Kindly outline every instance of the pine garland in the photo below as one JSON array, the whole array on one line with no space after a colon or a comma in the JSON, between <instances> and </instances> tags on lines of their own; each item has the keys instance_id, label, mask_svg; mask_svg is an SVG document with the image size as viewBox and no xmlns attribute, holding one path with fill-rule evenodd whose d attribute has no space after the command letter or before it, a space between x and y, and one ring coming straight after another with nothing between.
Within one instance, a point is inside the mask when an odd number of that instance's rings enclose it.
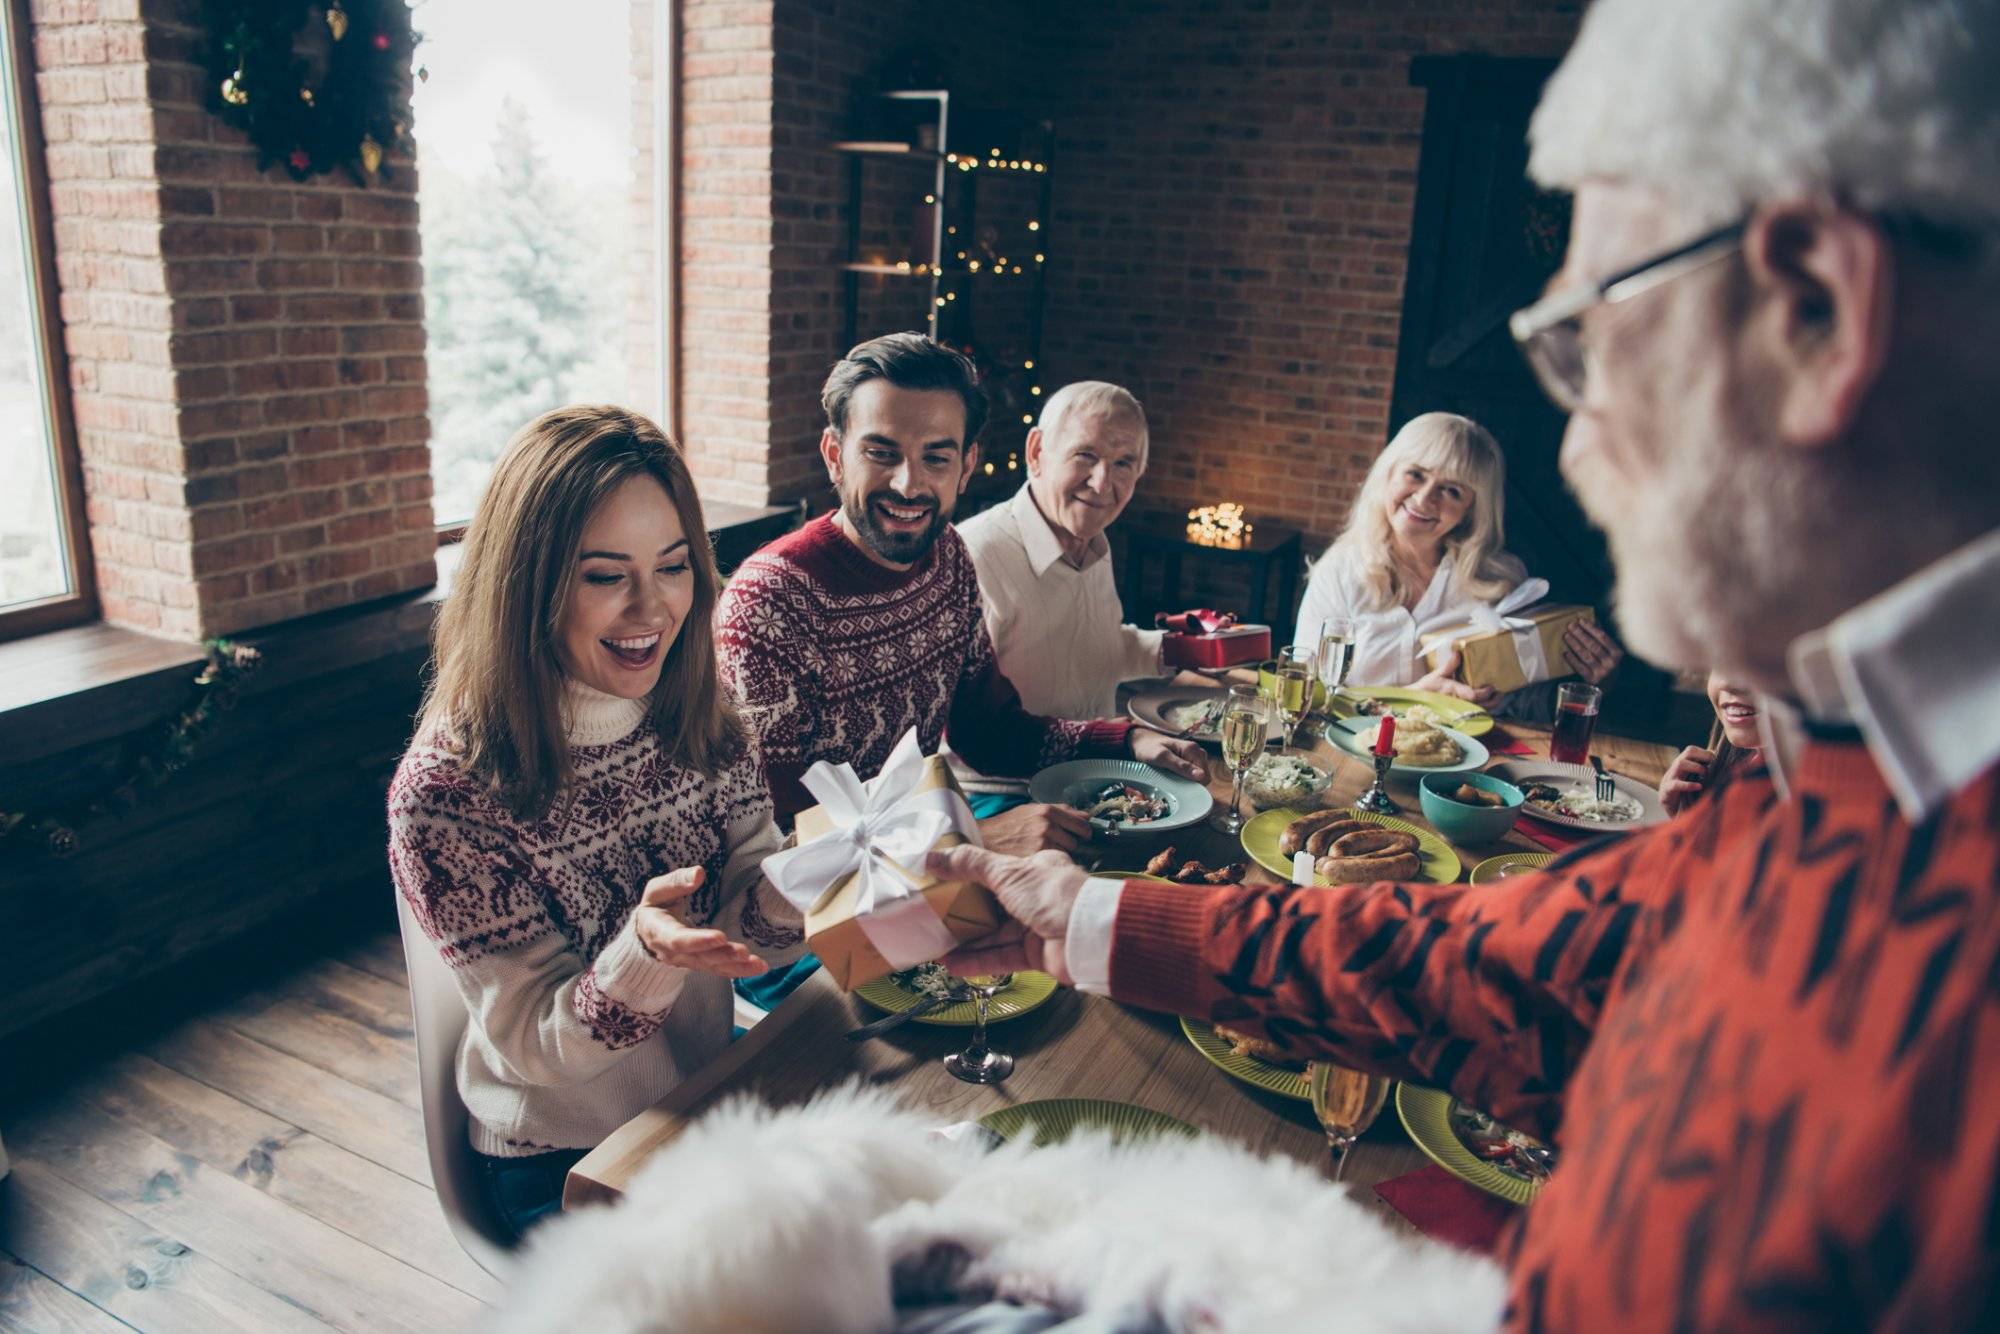
<instances>
[{"instance_id":1,"label":"pine garland","mask_svg":"<svg viewBox=\"0 0 2000 1334\"><path fill-rule=\"evenodd\" d=\"M373 178L390 179L389 153L407 142L406 72L419 37L411 31L406 0L206 0L208 105L229 124L246 132L257 151L259 171L281 163L296 181L343 169L363 187Z\"/></svg>"},{"instance_id":2,"label":"pine garland","mask_svg":"<svg viewBox=\"0 0 2000 1334\"><path fill-rule=\"evenodd\" d=\"M150 749L136 757L125 777L91 798L77 800L56 811L37 813L0 811L0 847L19 841L37 844L52 857L65 858L81 850L80 825L111 813L136 807L144 791L160 786L185 767L220 713L235 706L241 678L257 669L262 660L258 650L222 638L206 641L207 661L194 680L191 700L168 721Z\"/></svg>"}]
</instances>

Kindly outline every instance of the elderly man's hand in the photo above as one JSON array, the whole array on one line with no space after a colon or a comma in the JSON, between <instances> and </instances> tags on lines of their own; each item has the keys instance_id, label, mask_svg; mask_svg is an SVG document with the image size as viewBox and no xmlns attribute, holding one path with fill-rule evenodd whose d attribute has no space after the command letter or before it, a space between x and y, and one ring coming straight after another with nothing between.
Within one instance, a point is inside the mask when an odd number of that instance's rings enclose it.
<instances>
[{"instance_id":1,"label":"elderly man's hand","mask_svg":"<svg viewBox=\"0 0 2000 1334\"><path fill-rule=\"evenodd\" d=\"M1090 837L1089 818L1082 812L1066 806L1043 804L1031 804L1016 807L978 822L985 847L1001 853L1024 857L1044 849L1071 850Z\"/></svg>"},{"instance_id":2,"label":"elderly man's hand","mask_svg":"<svg viewBox=\"0 0 2000 1334\"><path fill-rule=\"evenodd\" d=\"M1198 782L1207 783L1209 776L1205 753L1198 742L1172 737L1140 727L1134 727L1128 735L1128 746L1133 758L1170 773Z\"/></svg>"},{"instance_id":3,"label":"elderly man's hand","mask_svg":"<svg viewBox=\"0 0 2000 1334\"><path fill-rule=\"evenodd\" d=\"M1065 985L1070 983L1063 946L1071 911L1088 874L1061 852L1044 851L1027 858L1008 856L967 844L930 854L925 866L933 876L982 884L993 892L1011 920L944 959L945 966L960 975L973 976L1031 969L1046 972Z\"/></svg>"}]
</instances>

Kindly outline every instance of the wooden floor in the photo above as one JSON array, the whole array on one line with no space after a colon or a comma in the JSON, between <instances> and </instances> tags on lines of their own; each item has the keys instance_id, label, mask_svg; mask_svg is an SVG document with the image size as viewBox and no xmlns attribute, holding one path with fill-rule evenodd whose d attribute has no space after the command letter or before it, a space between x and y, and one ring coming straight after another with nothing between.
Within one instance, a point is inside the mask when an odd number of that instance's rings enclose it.
<instances>
[{"instance_id":1,"label":"wooden floor","mask_svg":"<svg viewBox=\"0 0 2000 1334\"><path fill-rule=\"evenodd\" d=\"M0 1128L14 1171L0 1186L0 1329L37 1331L135 1329L147 1331L404 1330L435 1334L472 1327L500 1289L452 1240L430 1185L403 960L394 932L376 936L149 1035L9 1111Z\"/></svg>"}]
</instances>

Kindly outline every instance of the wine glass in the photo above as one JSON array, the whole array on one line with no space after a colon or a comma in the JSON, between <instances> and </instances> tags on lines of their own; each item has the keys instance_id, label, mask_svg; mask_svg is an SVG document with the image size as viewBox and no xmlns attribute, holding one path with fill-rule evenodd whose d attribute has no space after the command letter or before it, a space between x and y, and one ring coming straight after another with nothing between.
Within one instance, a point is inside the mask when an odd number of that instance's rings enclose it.
<instances>
[{"instance_id":1,"label":"wine glass","mask_svg":"<svg viewBox=\"0 0 2000 1334\"><path fill-rule=\"evenodd\" d=\"M975 1018L970 1043L964 1051L947 1055L942 1062L949 1073L962 1081L978 1084L996 1084L1003 1081L1011 1074L1014 1064L1013 1056L992 1051L986 1042L987 1012L991 999L1013 983L1013 974L1004 974L963 977L959 979L974 996Z\"/></svg>"},{"instance_id":2,"label":"wine glass","mask_svg":"<svg viewBox=\"0 0 2000 1334\"><path fill-rule=\"evenodd\" d=\"M1227 834L1237 834L1244 822L1239 812L1243 773L1263 751L1268 735L1268 703L1257 688L1239 685L1230 687L1226 695L1219 729L1224 759L1232 773L1232 792L1228 809L1215 817L1214 826Z\"/></svg>"},{"instance_id":3,"label":"wine glass","mask_svg":"<svg viewBox=\"0 0 2000 1334\"><path fill-rule=\"evenodd\" d=\"M1334 716L1334 704L1350 670L1355 656L1355 633L1352 621L1345 618L1330 618L1323 625L1316 660L1317 677L1325 689L1325 712L1329 718Z\"/></svg>"},{"instance_id":4,"label":"wine glass","mask_svg":"<svg viewBox=\"0 0 2000 1334\"><path fill-rule=\"evenodd\" d=\"M1353 1144L1374 1122L1384 1106L1392 1081L1384 1077L1351 1069L1331 1063L1315 1061L1309 1064L1307 1074L1310 1103L1327 1136L1333 1161L1332 1180L1341 1180Z\"/></svg>"},{"instance_id":5,"label":"wine glass","mask_svg":"<svg viewBox=\"0 0 2000 1334\"><path fill-rule=\"evenodd\" d=\"M1296 730L1310 711L1313 680L1313 663L1310 651L1295 645L1283 651L1276 660L1276 689L1277 711L1285 727L1285 744L1288 748L1294 744Z\"/></svg>"}]
</instances>

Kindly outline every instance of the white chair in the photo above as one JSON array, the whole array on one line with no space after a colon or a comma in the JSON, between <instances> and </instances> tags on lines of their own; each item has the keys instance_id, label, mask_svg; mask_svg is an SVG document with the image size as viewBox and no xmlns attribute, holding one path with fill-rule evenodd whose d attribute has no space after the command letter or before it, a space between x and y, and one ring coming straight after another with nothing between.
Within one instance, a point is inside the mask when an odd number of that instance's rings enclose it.
<instances>
[{"instance_id":1,"label":"white chair","mask_svg":"<svg viewBox=\"0 0 2000 1334\"><path fill-rule=\"evenodd\" d=\"M465 1005L450 970L416 920L401 892L395 894L409 981L428 1154L438 1200L450 1228L462 1248L486 1271L504 1282L513 1266L510 1234L492 1212L478 1178L477 1161L468 1138L468 1113L456 1086L455 1059L468 1020Z\"/></svg>"}]
</instances>

